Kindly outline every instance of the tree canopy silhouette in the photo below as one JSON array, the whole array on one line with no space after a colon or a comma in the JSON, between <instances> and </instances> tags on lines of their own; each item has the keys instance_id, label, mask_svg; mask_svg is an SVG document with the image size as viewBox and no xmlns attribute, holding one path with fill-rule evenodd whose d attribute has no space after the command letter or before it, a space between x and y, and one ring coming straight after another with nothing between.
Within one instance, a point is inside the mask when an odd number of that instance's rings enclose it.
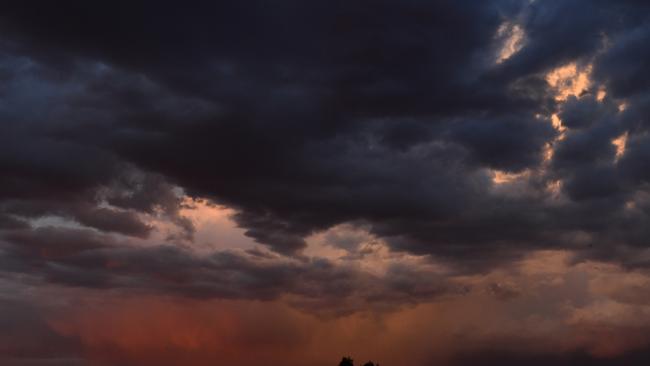
<instances>
[{"instance_id":1,"label":"tree canopy silhouette","mask_svg":"<svg viewBox=\"0 0 650 366\"><path fill-rule=\"evenodd\" d=\"M340 363L339 362L339 366L354 366L352 358L348 356L349 357L343 357ZM368 361L362 366L379 366L379 364L377 364L375 365L372 361Z\"/></svg>"},{"instance_id":2,"label":"tree canopy silhouette","mask_svg":"<svg viewBox=\"0 0 650 366\"><path fill-rule=\"evenodd\" d=\"M339 362L339 366L354 366L352 358L348 356L349 357L343 357L340 363Z\"/></svg>"}]
</instances>

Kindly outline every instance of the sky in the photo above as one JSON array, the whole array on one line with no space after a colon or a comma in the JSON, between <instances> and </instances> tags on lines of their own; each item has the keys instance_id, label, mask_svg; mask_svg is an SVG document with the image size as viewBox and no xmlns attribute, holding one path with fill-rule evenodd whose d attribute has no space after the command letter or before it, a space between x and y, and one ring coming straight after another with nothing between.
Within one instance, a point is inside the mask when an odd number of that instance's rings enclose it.
<instances>
[{"instance_id":1,"label":"sky","mask_svg":"<svg viewBox=\"0 0 650 366\"><path fill-rule=\"evenodd\" d=\"M636 0L352 1L192 1L186 2L40 1L0 2L0 364L10 366L199 366L236 365L333 366L349 354L359 366L370 359L384 366L650 365L650 127L650 3Z\"/></svg>"}]
</instances>

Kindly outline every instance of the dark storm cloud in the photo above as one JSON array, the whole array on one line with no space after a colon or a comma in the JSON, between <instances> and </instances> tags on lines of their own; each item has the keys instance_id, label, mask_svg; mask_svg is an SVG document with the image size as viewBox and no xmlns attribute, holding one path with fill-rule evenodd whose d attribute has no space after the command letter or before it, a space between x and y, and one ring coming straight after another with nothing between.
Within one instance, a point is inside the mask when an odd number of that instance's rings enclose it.
<instances>
[{"instance_id":1,"label":"dark storm cloud","mask_svg":"<svg viewBox=\"0 0 650 366\"><path fill-rule=\"evenodd\" d=\"M0 229L11 229L24 228L29 227L27 223L21 220L6 214L1 214L0 217Z\"/></svg>"},{"instance_id":2,"label":"dark storm cloud","mask_svg":"<svg viewBox=\"0 0 650 366\"><path fill-rule=\"evenodd\" d=\"M466 146L471 152L473 157L480 165L507 171L520 171L528 167L540 165L542 157L540 152L544 145L555 134L550 124L544 124L530 116L512 115L514 116L501 117L497 120L474 120L462 121L457 127L452 129L452 134L456 140Z\"/></svg>"},{"instance_id":3,"label":"dark storm cloud","mask_svg":"<svg viewBox=\"0 0 650 366\"><path fill-rule=\"evenodd\" d=\"M235 218L247 235L283 254L295 254L305 247L304 237L344 222L362 223L397 249L435 255L481 267L524 254L529 250L553 247L581 248L572 238L585 233L593 243L636 243L648 218L645 212L627 212L624 205L644 189L647 144L640 134L644 107L643 76L635 77L644 56L641 44L647 28L647 6L639 2L534 1L530 4L508 1L474 2L283 2L279 4L253 1L234 4L199 3L182 8L139 2L126 6L68 1L51 4L18 3L0 5L3 37L2 92L4 102L0 112L9 127L2 138L0 161L7 177L0 185L3 212L12 217L62 216L97 230L144 237L151 231L138 215L161 211L191 234L191 223L179 215L181 200L172 187L179 186L190 196L208 198L237 210ZM603 102L594 99L595 90L560 104L543 75L567 62L593 63L594 81L603 83L609 93ZM502 40L495 35L505 22L518 24L525 35L523 48L501 63L496 63ZM528 175L515 195L494 186L488 169ZM551 125L550 114L558 112L568 129L563 139L555 142L551 165L544 167L544 149L560 135ZM612 140L629 129L629 146L618 162ZM555 202L546 187L558 179L567 200ZM633 97L624 113L617 112L620 97ZM621 230L632 223L634 230Z\"/></svg>"},{"instance_id":4,"label":"dark storm cloud","mask_svg":"<svg viewBox=\"0 0 650 366\"><path fill-rule=\"evenodd\" d=\"M287 295L297 296L295 305L311 312L342 314L370 308L378 310L392 309L448 294L461 293L463 289L454 285L440 275L428 271L395 266L391 267L385 275L371 275L354 267L319 258L287 260L270 253L261 256L235 252L219 251L206 256L173 246L137 247L130 243L117 241L112 237L89 230L51 227L34 229L17 229L5 232L0 239L2 252L1 259L5 273L23 273L50 283L86 288L134 290L154 293L175 294L204 299L217 298L271 300Z\"/></svg>"},{"instance_id":5,"label":"dark storm cloud","mask_svg":"<svg viewBox=\"0 0 650 366\"><path fill-rule=\"evenodd\" d=\"M598 102L595 96L591 95L586 95L579 98L571 95L566 102L561 107L559 115L564 126L571 129L576 129L589 128L594 124L605 118L613 118L616 111L611 104L603 104Z\"/></svg>"},{"instance_id":6,"label":"dark storm cloud","mask_svg":"<svg viewBox=\"0 0 650 366\"><path fill-rule=\"evenodd\" d=\"M596 74L606 81L608 87L616 96L623 97L632 96L636 94L647 94L647 87L650 82L649 76L644 67L650 60L650 53L644 45L650 40L650 27L645 21L644 23L620 36L603 57L598 59L596 66Z\"/></svg>"},{"instance_id":7,"label":"dark storm cloud","mask_svg":"<svg viewBox=\"0 0 650 366\"><path fill-rule=\"evenodd\" d=\"M629 140L625 156L621 160L621 170L623 175L634 183L641 184L650 182L650 174L648 170L650 159L650 140L648 136L642 135L643 136L634 137Z\"/></svg>"}]
</instances>

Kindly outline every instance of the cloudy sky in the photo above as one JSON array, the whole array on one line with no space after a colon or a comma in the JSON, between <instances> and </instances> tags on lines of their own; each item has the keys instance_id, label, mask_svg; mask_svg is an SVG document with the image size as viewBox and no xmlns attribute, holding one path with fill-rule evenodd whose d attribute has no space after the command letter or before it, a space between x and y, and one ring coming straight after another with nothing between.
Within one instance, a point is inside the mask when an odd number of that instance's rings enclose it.
<instances>
[{"instance_id":1,"label":"cloudy sky","mask_svg":"<svg viewBox=\"0 0 650 366\"><path fill-rule=\"evenodd\" d=\"M343 355L388 366L650 365L650 70L650 3L632 0L358 1L232 1L189 2L21 1L0 3L0 364L11 366L93 366L336 365Z\"/></svg>"}]
</instances>

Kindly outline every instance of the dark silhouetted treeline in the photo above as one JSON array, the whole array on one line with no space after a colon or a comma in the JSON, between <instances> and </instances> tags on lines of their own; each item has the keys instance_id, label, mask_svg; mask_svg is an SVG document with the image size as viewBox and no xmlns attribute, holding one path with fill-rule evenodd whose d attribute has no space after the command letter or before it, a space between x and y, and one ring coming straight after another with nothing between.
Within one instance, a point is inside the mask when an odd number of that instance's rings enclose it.
<instances>
[{"instance_id":1,"label":"dark silhouetted treeline","mask_svg":"<svg viewBox=\"0 0 650 366\"><path fill-rule=\"evenodd\" d=\"M339 362L339 366L354 366L354 362L352 358L348 356L349 357L343 357L340 363ZM362 365L365 366L379 366L379 364L375 364L371 361L369 361Z\"/></svg>"}]
</instances>

